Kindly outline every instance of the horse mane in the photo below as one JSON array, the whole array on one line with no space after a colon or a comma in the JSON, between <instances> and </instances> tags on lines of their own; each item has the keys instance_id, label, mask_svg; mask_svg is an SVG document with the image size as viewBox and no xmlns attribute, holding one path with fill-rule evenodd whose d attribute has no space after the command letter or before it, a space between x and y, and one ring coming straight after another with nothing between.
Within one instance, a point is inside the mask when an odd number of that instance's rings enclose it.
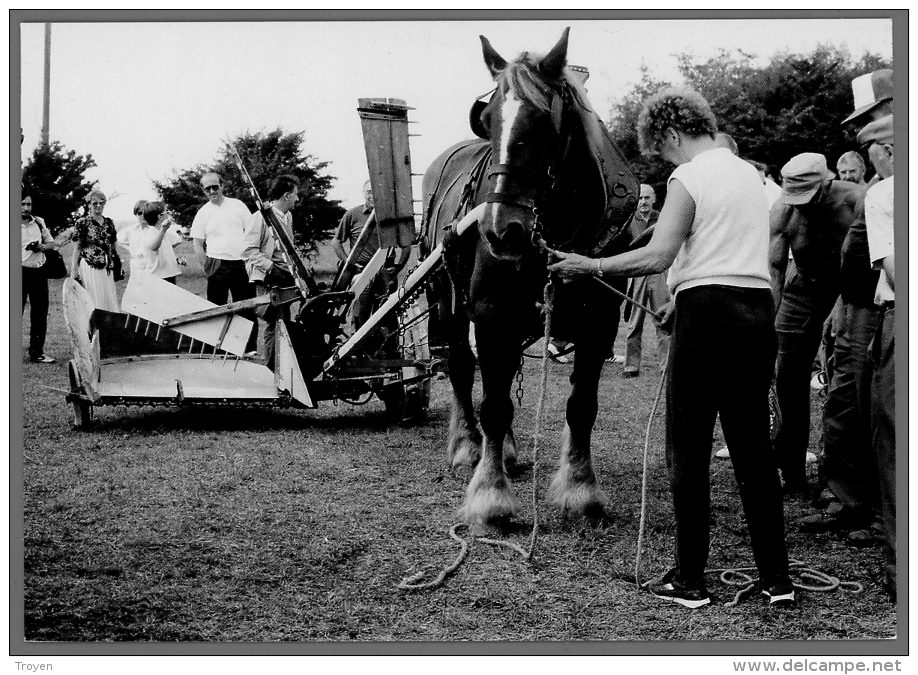
<instances>
[{"instance_id":1,"label":"horse mane","mask_svg":"<svg viewBox=\"0 0 918 675\"><path fill-rule=\"evenodd\" d=\"M586 90L578 78L565 66L560 80L549 79L537 68L542 56L523 52L517 59L510 63L501 73L501 80L505 89L512 91L515 97L528 102L542 112L551 112L551 102L557 88L567 85L572 89L581 107L590 112L596 114L588 99Z\"/></svg>"},{"instance_id":2,"label":"horse mane","mask_svg":"<svg viewBox=\"0 0 918 675\"><path fill-rule=\"evenodd\" d=\"M545 75L537 68L540 57L524 52L501 72L501 81L504 91L508 89L513 92L515 97L528 102L542 112L550 112L552 99L555 92L553 87L561 83L546 79Z\"/></svg>"}]
</instances>

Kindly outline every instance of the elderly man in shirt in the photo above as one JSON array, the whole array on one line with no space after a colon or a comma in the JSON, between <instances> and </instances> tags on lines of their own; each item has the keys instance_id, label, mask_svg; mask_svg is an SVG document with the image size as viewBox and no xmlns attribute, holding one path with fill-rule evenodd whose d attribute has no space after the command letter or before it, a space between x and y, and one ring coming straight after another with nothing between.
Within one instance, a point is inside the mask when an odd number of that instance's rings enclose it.
<instances>
[{"instance_id":1,"label":"elderly man in shirt","mask_svg":"<svg viewBox=\"0 0 918 675\"><path fill-rule=\"evenodd\" d=\"M882 317L870 348L873 371L871 386L871 416L872 438L880 482L880 494L887 559L886 570L886 586L894 600L896 593L896 557L895 414L895 314L894 191L893 116L889 115L866 125L858 135L858 142L868 146L868 154L880 180L868 190L865 199L865 218L870 260L874 268L880 271L875 293L875 303L881 307Z\"/></svg>"},{"instance_id":2,"label":"elderly man in shirt","mask_svg":"<svg viewBox=\"0 0 918 675\"><path fill-rule=\"evenodd\" d=\"M770 210L771 243L770 247L771 281L777 315L778 351L775 386L783 422L774 446L787 493L805 493L808 489L806 477L806 454L809 441L810 421L809 385L811 368L821 341L823 325L839 296L841 248L863 193L862 186L833 180L822 154L803 153L791 159L782 169L782 197ZM785 280L789 249L793 254L795 267L789 278Z\"/></svg>"},{"instance_id":3,"label":"elderly man in shirt","mask_svg":"<svg viewBox=\"0 0 918 675\"><path fill-rule=\"evenodd\" d=\"M231 294L233 302L253 298L256 290L249 281L242 258L242 240L247 222L251 214L242 201L224 195L221 177L217 173L208 172L201 177L201 186L208 200L195 215L190 231L196 254L203 259L204 271L207 278L207 300L218 305L226 304ZM255 346L254 339L250 337L248 347L250 352ZM254 315L245 315L254 320Z\"/></svg>"},{"instance_id":4,"label":"elderly man in shirt","mask_svg":"<svg viewBox=\"0 0 918 675\"><path fill-rule=\"evenodd\" d=\"M642 309L629 304L625 306L626 320L628 320L626 356L623 371L623 378L637 377L640 371L642 347L642 337L646 312ZM631 298L657 312L672 299L666 284L665 273L632 278L629 282L628 294ZM656 194L652 186L641 183L637 209L633 215L629 225L629 233L632 240L642 235L655 224L659 217L659 211L655 210ZM658 342L659 364L661 372L665 370L669 348L669 336L660 325L656 324Z\"/></svg>"},{"instance_id":5,"label":"elderly man in shirt","mask_svg":"<svg viewBox=\"0 0 918 675\"><path fill-rule=\"evenodd\" d=\"M249 217L244 236L242 254L249 279L253 282L258 295L267 294L271 288L290 287L295 283L287 261L272 229L266 222L261 212L256 212ZM275 179L268 194L271 209L291 241L294 237L291 212L298 200L299 182L295 176L283 175ZM260 322L262 337L262 351L265 365L274 370L275 356L276 323L280 318L289 319L289 305L277 310L269 310Z\"/></svg>"}]
</instances>

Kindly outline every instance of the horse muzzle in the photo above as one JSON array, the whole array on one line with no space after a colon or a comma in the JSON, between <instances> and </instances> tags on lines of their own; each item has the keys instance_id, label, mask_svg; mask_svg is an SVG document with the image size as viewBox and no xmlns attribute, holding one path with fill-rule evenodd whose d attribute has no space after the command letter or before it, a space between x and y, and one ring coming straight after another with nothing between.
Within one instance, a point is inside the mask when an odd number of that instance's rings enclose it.
<instances>
[{"instance_id":1,"label":"horse muzzle","mask_svg":"<svg viewBox=\"0 0 918 675\"><path fill-rule=\"evenodd\" d=\"M518 206L498 203L488 203L484 216L480 222L480 230L492 256L500 260L517 261L522 257L526 250L532 246L530 236L534 223L534 217L532 211Z\"/></svg>"}]
</instances>

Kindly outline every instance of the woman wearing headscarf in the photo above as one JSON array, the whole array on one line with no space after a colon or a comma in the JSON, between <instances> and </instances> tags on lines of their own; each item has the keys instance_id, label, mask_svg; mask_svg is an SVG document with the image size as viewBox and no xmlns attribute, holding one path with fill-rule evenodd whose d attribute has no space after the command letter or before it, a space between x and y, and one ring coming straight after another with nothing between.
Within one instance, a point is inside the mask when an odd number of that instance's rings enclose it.
<instances>
[{"instance_id":1,"label":"woman wearing headscarf","mask_svg":"<svg viewBox=\"0 0 918 675\"><path fill-rule=\"evenodd\" d=\"M653 235L646 247L611 257L597 259L557 252L549 269L566 279L583 275L640 277L669 269L667 282L675 303L666 308L665 321L674 327L667 370L667 456L676 525L675 568L646 586L655 596L692 608L710 603L704 575L709 549L710 488L709 468L713 433L718 414L730 452L764 596L773 604L793 604L794 590L789 577L784 531L782 494L776 462L770 448L768 394L774 369L777 346L768 262L769 218L766 196L756 169L716 143L717 123L707 101L691 88L665 89L646 101L638 120L638 139L643 154L659 156L676 167L668 181L667 196ZM744 377L738 388L735 364L744 363Z\"/></svg>"},{"instance_id":2,"label":"woman wearing headscarf","mask_svg":"<svg viewBox=\"0 0 918 675\"><path fill-rule=\"evenodd\" d=\"M120 308L116 292L114 270L121 265L115 248L116 238L116 231L113 221L103 215L106 199L100 191L94 190L86 197L89 209L88 215L80 219L74 227L73 239L75 243L71 267L71 277L82 283L92 297L96 308L119 313Z\"/></svg>"}]
</instances>

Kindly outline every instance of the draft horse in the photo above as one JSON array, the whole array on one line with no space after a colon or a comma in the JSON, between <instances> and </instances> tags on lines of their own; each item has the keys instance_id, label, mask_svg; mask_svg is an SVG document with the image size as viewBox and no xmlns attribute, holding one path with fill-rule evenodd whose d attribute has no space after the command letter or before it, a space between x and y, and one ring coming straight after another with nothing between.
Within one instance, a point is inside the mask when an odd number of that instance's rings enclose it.
<instances>
[{"instance_id":1,"label":"draft horse","mask_svg":"<svg viewBox=\"0 0 918 675\"><path fill-rule=\"evenodd\" d=\"M516 446L511 427L514 410L510 391L525 345L542 333L541 301L547 278L545 247L594 255L610 255L628 248L627 223L637 204L638 184L600 119L592 110L576 73L566 66L569 28L546 56L524 53L508 64L481 35L484 60L497 86L487 103L473 109L472 127L486 139L461 142L441 154L424 175L422 241L428 247L444 242L445 273L437 280L439 329L449 349L448 365L453 397L447 453L453 466L476 466L459 515L467 522L498 526L516 515L519 507L506 473L516 460ZM560 460L548 497L567 513L594 518L603 515L607 497L598 485L591 458L591 433L598 411L597 390L603 362L610 355L618 324L620 300L588 278L579 283L556 283L552 317L553 336L575 342L576 348ZM470 320L473 324L483 388L479 430L472 398L476 361L469 342ZM450 223L482 202L486 205L477 227L460 236L450 230ZM624 290L624 280L610 282Z\"/></svg>"}]
</instances>

